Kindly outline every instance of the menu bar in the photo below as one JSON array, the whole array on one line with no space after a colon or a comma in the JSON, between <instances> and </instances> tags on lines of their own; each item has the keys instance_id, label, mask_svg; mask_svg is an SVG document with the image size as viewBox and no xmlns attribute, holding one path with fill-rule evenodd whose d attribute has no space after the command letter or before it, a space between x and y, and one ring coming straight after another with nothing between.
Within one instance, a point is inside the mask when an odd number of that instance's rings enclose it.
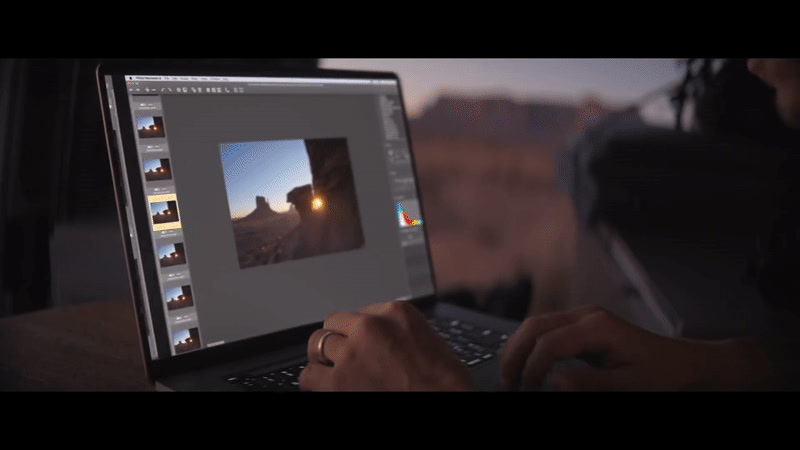
<instances>
[{"instance_id":1,"label":"menu bar","mask_svg":"<svg viewBox=\"0 0 800 450\"><path fill-rule=\"evenodd\" d=\"M128 81L150 81L173 82L225 82L254 83L278 83L317 84L321 83L332 84L384 85L392 85L396 84L396 80L370 79L351 79L329 78L300 78L278 77L223 77L201 76L169 76L147 75L129 75L124 78Z\"/></svg>"},{"instance_id":2,"label":"menu bar","mask_svg":"<svg viewBox=\"0 0 800 450\"><path fill-rule=\"evenodd\" d=\"M327 78L239 77L128 76L125 76L126 87L130 95L210 94L277 94L290 92L295 93L318 93L321 88L325 89L328 94L333 92L347 94L366 92L372 93L379 92L388 94L394 92L397 87L396 80L335 79Z\"/></svg>"}]
</instances>

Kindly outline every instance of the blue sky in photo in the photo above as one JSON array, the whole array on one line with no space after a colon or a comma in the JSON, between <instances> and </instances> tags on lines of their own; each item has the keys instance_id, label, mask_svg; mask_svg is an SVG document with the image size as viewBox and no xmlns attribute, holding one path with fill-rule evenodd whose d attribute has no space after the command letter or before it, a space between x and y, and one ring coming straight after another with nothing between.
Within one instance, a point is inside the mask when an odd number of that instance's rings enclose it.
<instances>
[{"instance_id":1,"label":"blue sky in photo","mask_svg":"<svg viewBox=\"0 0 800 450\"><path fill-rule=\"evenodd\" d=\"M153 214L154 215L158 213L162 213L167 210L168 210L168 206L167 202L153 202L155 203L151 203L151 210Z\"/></svg>"},{"instance_id":2,"label":"blue sky in photo","mask_svg":"<svg viewBox=\"0 0 800 450\"><path fill-rule=\"evenodd\" d=\"M149 117L137 117L136 120L137 125L137 129L148 128L152 125L154 125L154 119L155 118L147 116Z\"/></svg>"},{"instance_id":3,"label":"blue sky in photo","mask_svg":"<svg viewBox=\"0 0 800 450\"><path fill-rule=\"evenodd\" d=\"M173 244L168 244L158 248L158 258L160 259L164 257L164 256L172 253L175 252L175 245Z\"/></svg>"},{"instance_id":4,"label":"blue sky in photo","mask_svg":"<svg viewBox=\"0 0 800 450\"><path fill-rule=\"evenodd\" d=\"M161 167L161 160L159 159L153 159L149 160L145 160L143 165L145 172L146 172L157 169L157 168Z\"/></svg>"},{"instance_id":5,"label":"blue sky in photo","mask_svg":"<svg viewBox=\"0 0 800 450\"><path fill-rule=\"evenodd\" d=\"M168 302L171 299L176 298L181 295L183 294L183 292L182 287L178 287L170 288L165 291L165 297Z\"/></svg>"},{"instance_id":6,"label":"blue sky in photo","mask_svg":"<svg viewBox=\"0 0 800 450\"><path fill-rule=\"evenodd\" d=\"M190 334L188 329L174 333L173 337L173 341L174 345L176 345L188 338L190 337Z\"/></svg>"},{"instance_id":7,"label":"blue sky in photo","mask_svg":"<svg viewBox=\"0 0 800 450\"><path fill-rule=\"evenodd\" d=\"M296 187L312 183L312 177L304 140L263 141L232 143L224 143L220 145L220 153L230 210L232 218L240 218L252 212L256 205L256 196L264 196L273 210L280 212L288 210L291 204L286 201L286 194Z\"/></svg>"}]
</instances>

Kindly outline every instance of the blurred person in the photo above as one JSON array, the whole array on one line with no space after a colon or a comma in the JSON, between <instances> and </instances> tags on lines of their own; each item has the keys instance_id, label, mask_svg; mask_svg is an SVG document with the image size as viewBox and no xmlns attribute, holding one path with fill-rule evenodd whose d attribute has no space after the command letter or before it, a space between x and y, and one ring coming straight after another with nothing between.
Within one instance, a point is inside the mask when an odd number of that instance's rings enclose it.
<instances>
[{"instance_id":1,"label":"blurred person","mask_svg":"<svg viewBox=\"0 0 800 450\"><path fill-rule=\"evenodd\" d=\"M533 390L542 388L545 382L553 390L753 390L796 389L800 386L800 337L793 333L709 341L667 338L634 326L596 305L527 317L499 354L503 384L507 390ZM327 316L322 329L314 332L308 342L309 363L300 376L299 383L302 390L394 390L468 391L475 388L470 372L413 306L402 301L369 305L358 312L337 312ZM796 281L796 250L800 248L799 211L788 211L767 245L767 256L759 280L765 300L775 304L790 304L796 312L800 307L800 282ZM790 127L800 129L800 60L754 60L747 61L747 68L775 92L775 106L780 117ZM556 361L579 357L592 363L586 367L549 371Z\"/></svg>"},{"instance_id":2,"label":"blurred person","mask_svg":"<svg viewBox=\"0 0 800 450\"><path fill-rule=\"evenodd\" d=\"M792 128L800 128L800 81L800 60L764 59L752 59L747 62L748 69L776 91L776 108L783 121Z\"/></svg>"}]
</instances>

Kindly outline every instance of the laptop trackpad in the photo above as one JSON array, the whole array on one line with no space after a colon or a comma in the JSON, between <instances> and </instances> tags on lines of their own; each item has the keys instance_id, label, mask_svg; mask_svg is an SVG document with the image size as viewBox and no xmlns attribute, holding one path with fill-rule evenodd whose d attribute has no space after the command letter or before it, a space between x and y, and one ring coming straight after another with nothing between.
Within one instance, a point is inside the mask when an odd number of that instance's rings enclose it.
<instances>
[{"instance_id":1,"label":"laptop trackpad","mask_svg":"<svg viewBox=\"0 0 800 450\"><path fill-rule=\"evenodd\" d=\"M475 380L476 386L479 391L505 391L500 376L500 370L499 361L496 357L486 363L472 369L472 373ZM556 362L546 378L543 386L542 391L552 391L548 383L549 375L563 369L591 367L585 361L578 359L569 359Z\"/></svg>"}]
</instances>

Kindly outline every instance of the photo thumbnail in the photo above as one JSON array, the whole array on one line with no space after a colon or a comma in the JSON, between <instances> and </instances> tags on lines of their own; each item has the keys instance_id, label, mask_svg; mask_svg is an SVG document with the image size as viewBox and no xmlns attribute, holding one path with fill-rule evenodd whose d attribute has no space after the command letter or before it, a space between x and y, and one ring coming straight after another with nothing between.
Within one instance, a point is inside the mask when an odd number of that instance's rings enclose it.
<instances>
[{"instance_id":1,"label":"photo thumbnail","mask_svg":"<svg viewBox=\"0 0 800 450\"><path fill-rule=\"evenodd\" d=\"M173 334L173 343L176 354L186 352L192 350L199 349L201 345L199 335L199 330L196 328L187 329L179 331Z\"/></svg>"},{"instance_id":2,"label":"photo thumbnail","mask_svg":"<svg viewBox=\"0 0 800 450\"><path fill-rule=\"evenodd\" d=\"M153 223L156 224L161 224L169 222L174 222L179 221L176 201L167 201L165 202L155 202L150 204L151 208Z\"/></svg>"},{"instance_id":3,"label":"photo thumbnail","mask_svg":"<svg viewBox=\"0 0 800 450\"><path fill-rule=\"evenodd\" d=\"M162 117L155 116L136 117L136 126L139 138L165 138L165 131Z\"/></svg>"},{"instance_id":4,"label":"photo thumbnail","mask_svg":"<svg viewBox=\"0 0 800 450\"><path fill-rule=\"evenodd\" d=\"M169 244L158 247L158 255L160 266L163 268L177 265L186 264L186 260L183 243L177 243L173 244Z\"/></svg>"},{"instance_id":5,"label":"photo thumbnail","mask_svg":"<svg viewBox=\"0 0 800 450\"><path fill-rule=\"evenodd\" d=\"M173 229L177 229L181 227L180 218L178 211L177 198L175 194L165 194L148 196L148 200L153 228L154 231L160 231Z\"/></svg>"},{"instance_id":6,"label":"photo thumbnail","mask_svg":"<svg viewBox=\"0 0 800 450\"><path fill-rule=\"evenodd\" d=\"M235 242L240 268L245 268L351 250L363 247L364 239L346 137L225 143L220 144L220 154Z\"/></svg>"},{"instance_id":7,"label":"photo thumbnail","mask_svg":"<svg viewBox=\"0 0 800 450\"><path fill-rule=\"evenodd\" d=\"M172 179L170 164L168 157L161 159L155 159L145 160L143 163L144 172L146 181L159 181Z\"/></svg>"},{"instance_id":8,"label":"photo thumbnail","mask_svg":"<svg viewBox=\"0 0 800 450\"><path fill-rule=\"evenodd\" d=\"M171 311L187 307L194 306L190 285L171 288L165 291L165 297L168 310Z\"/></svg>"}]
</instances>

